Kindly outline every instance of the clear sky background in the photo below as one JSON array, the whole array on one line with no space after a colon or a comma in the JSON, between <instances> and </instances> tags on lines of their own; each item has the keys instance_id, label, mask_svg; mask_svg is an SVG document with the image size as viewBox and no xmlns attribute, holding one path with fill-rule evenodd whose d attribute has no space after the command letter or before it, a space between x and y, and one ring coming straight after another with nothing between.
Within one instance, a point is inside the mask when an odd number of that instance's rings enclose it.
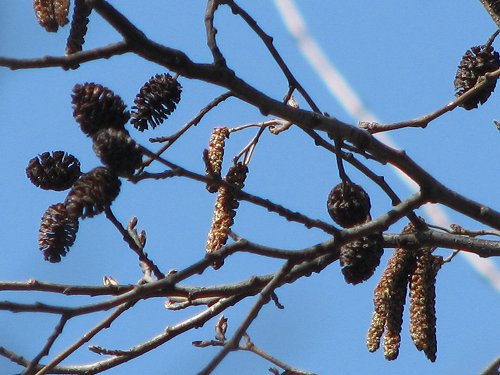
<instances>
[{"instance_id":1,"label":"clear sky background","mask_svg":"<svg viewBox=\"0 0 500 375\"><path fill-rule=\"evenodd\" d=\"M82 65L79 70L66 72L61 69L11 71L0 67L0 105L2 127L0 169L1 245L0 280L24 281L30 278L68 284L101 285L103 275L113 276L121 283L135 283L142 276L136 258L103 215L82 222L75 245L59 265L45 262L36 245L40 217L48 206L64 200L66 192L43 191L34 187L24 175L28 160L45 151L64 150L78 157L85 172L100 164L90 144L73 119L70 96L74 84L92 81L105 85L120 95L130 108L141 85L162 68L129 54ZM500 295L459 256L441 269L437 281L438 360L433 364L414 348L408 333L408 316L406 311L399 359L388 363L381 352L367 353L365 339L372 312L373 290L392 250L387 250L374 277L359 286L345 285L337 262L323 272L277 290L285 311L267 304L248 331L255 344L289 364L320 374L476 374L500 353ZM453 81L458 63L467 48L484 43L495 30L495 25L478 0L434 1L303 1L297 1L313 36L374 113L386 122L407 120L435 110L454 98ZM500 119L498 93L476 111L457 110L432 123L427 129L404 129L391 134L400 147L448 187L499 210L499 134L492 119ZM133 216L139 217L139 228L148 231L147 251L163 271L182 269L202 257L215 197L206 192L204 185L180 178L157 182L149 181L136 185L123 181L121 194L111 208L124 224ZM252 160L245 190L328 222L325 203L328 192L339 181L333 156L318 148L299 130L293 129L276 137L265 133ZM111 1L153 40L184 51L196 62L209 62L211 57L205 42L204 1ZM230 66L242 77L275 98L283 98L288 86L261 43L240 19L223 6L216 16L220 46ZM63 54L68 27L49 35L35 21L31 1L2 0L0 14L0 56L31 57ZM345 121L355 123L330 94L300 53L271 1L239 1L270 35L295 75L323 110ZM193 374L203 368L219 349L191 347L190 341L212 339L214 321L200 329L184 334L153 352L113 370L108 374ZM91 340L90 344L125 350L161 332L164 328L196 313L198 308L174 312L163 309L163 299L142 301L105 332ZM297 250L329 239L323 232L288 222L260 208L242 202L233 230L252 241ZM265 120L259 112L231 98L171 148L165 157L193 170L203 172L202 151L214 126L234 126ZM59 318L53 315L0 313L0 344L30 359L37 354ZM176 112L160 128L142 134L130 128L135 140L148 147L148 138L172 134L224 89L181 78L184 94ZM234 255L219 272L211 270L186 282L190 285L212 285L276 271L281 263L247 255ZM224 361L215 374L266 374L270 364L249 353L232 353ZM107 315L99 314L72 319L49 356L60 352ZM89 50L121 39L96 13L92 15L85 47ZM50 295L1 292L0 300L78 305L85 299ZM370 182L365 181L355 170L347 169L351 177L371 194L374 217L386 212L391 202ZM253 136L253 130L233 134L228 143L226 164ZM254 301L248 300L227 311L230 336ZM403 198L411 194L388 167L374 166ZM86 363L104 358L82 349L64 364ZM450 211L451 220L471 229L482 229L480 225ZM21 369L0 357L0 374L13 375ZM388 231L398 233L405 223L398 223ZM439 255L450 255L448 250L438 250Z\"/></svg>"}]
</instances>

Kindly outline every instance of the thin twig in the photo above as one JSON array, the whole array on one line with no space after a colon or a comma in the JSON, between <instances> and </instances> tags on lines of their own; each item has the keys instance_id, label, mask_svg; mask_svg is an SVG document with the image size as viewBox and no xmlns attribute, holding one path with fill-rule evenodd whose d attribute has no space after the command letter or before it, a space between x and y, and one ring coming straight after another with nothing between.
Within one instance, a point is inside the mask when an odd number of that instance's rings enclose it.
<instances>
[{"instance_id":1,"label":"thin twig","mask_svg":"<svg viewBox=\"0 0 500 375\"><path fill-rule=\"evenodd\" d=\"M35 375L43 375L48 373L52 369L87 342L104 329L109 328L113 321L117 319L120 315L135 305L136 301L132 302L128 302L118 307L116 310L100 323L86 333L78 340L54 358L46 365L41 368Z\"/></svg>"},{"instance_id":2,"label":"thin twig","mask_svg":"<svg viewBox=\"0 0 500 375\"><path fill-rule=\"evenodd\" d=\"M293 266L293 262L287 261L280 271L276 273L272 280L266 286L261 292L259 297L249 312L232 337L225 344L221 350L209 363L203 370L198 373L200 375L209 375L220 363L227 355L231 351L238 347L241 339L248 329L251 323L253 322L264 305L269 302L271 293L278 287L280 283Z\"/></svg>"},{"instance_id":3,"label":"thin twig","mask_svg":"<svg viewBox=\"0 0 500 375\"><path fill-rule=\"evenodd\" d=\"M35 369L40 361L44 356L48 355L50 350L55 342L62 332L66 323L69 319L69 317L63 314L60 319L58 323L55 327L52 333L47 340L47 342L39 353L35 356L26 369L24 373L26 375L32 374Z\"/></svg>"},{"instance_id":4,"label":"thin twig","mask_svg":"<svg viewBox=\"0 0 500 375\"><path fill-rule=\"evenodd\" d=\"M292 93L295 89L302 95L310 107L315 112L320 112L319 108L308 93L293 75L288 66L274 46L272 37L266 33L264 31L258 24L245 10L240 7L232 0L220 0L229 6L234 14L236 14L240 16L260 38L282 71L288 81L289 87L289 92L285 98L284 102L287 103Z\"/></svg>"},{"instance_id":5,"label":"thin twig","mask_svg":"<svg viewBox=\"0 0 500 375\"><path fill-rule=\"evenodd\" d=\"M202 120L204 116L214 108L224 101L232 96L231 92L226 92L213 100L200 110L198 114L181 128L180 130L171 136L155 138L151 138L149 142L167 142L156 153L157 156L159 156L164 152L177 140L188 130L193 126L196 126ZM145 162L143 164L143 168L151 163L155 158L150 158Z\"/></svg>"},{"instance_id":6,"label":"thin twig","mask_svg":"<svg viewBox=\"0 0 500 375\"><path fill-rule=\"evenodd\" d=\"M224 57L217 44L216 38L217 30L214 25L214 19L215 13L220 5L220 0L208 0L205 15L205 22L207 38L207 44L212 54L214 60L214 64L219 65L225 66L226 62Z\"/></svg>"},{"instance_id":7,"label":"thin twig","mask_svg":"<svg viewBox=\"0 0 500 375\"><path fill-rule=\"evenodd\" d=\"M56 67L60 67L67 69L77 64L103 59L108 59L114 56L124 54L132 51L126 42L118 42L120 43L111 44L107 46L90 50L78 52L67 56L46 56L38 58L32 58L24 59L0 57L0 66L8 67L13 70L22 69L30 69Z\"/></svg>"},{"instance_id":8,"label":"thin twig","mask_svg":"<svg viewBox=\"0 0 500 375\"><path fill-rule=\"evenodd\" d=\"M498 70L485 74L473 87L463 94L435 111L412 120L393 123L391 124L381 124L373 122L362 122L359 124L360 128L367 130L372 134L412 127L417 128L425 128L429 123L447 113L452 111L458 107L465 101L474 96L486 86L500 77L500 68Z\"/></svg>"},{"instance_id":9,"label":"thin twig","mask_svg":"<svg viewBox=\"0 0 500 375\"><path fill-rule=\"evenodd\" d=\"M111 223L115 226L122 235L125 242L129 245L130 249L134 251L138 256L140 261L145 263L158 279L161 279L165 277L164 273L161 272L156 264L148 257L143 248L141 244L132 237L126 228L125 229L112 212L110 207L106 207L105 212L106 216Z\"/></svg>"}]
</instances>

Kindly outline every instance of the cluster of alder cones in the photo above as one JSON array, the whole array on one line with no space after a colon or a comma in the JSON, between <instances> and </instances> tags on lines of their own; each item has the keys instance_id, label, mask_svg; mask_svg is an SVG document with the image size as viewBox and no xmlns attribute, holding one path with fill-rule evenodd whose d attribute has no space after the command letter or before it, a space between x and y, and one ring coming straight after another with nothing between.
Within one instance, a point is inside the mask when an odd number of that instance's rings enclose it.
<instances>
[{"instance_id":1,"label":"cluster of alder cones","mask_svg":"<svg viewBox=\"0 0 500 375\"><path fill-rule=\"evenodd\" d=\"M108 208L120 192L120 177L131 177L142 165L142 152L123 126L129 121L140 131L158 126L174 111L180 99L181 87L168 73L154 77L142 87L136 98L132 113L127 112L124 102L108 88L92 83L76 85L73 91L74 116L84 133L93 140L93 149L104 165L82 174L79 161L73 156L62 151L46 152L30 160L26 172L32 183L43 189L60 191L70 189L64 202L51 205L43 215L39 233L39 247L47 261L59 262L75 241L79 220L97 215ZM385 357L390 360L398 358L402 317L408 287L410 303L410 334L416 346L433 362L436 358L435 278L443 262L442 257L432 255L431 249L424 248L417 250L395 249L374 292L374 312L367 339L368 349L373 352L379 348L382 337ZM230 167L223 180L221 174L225 138L230 137L228 128L215 128L205 154L206 173L213 181L207 185L207 190L218 194L206 247L207 253L213 253L226 244L238 205L235 192L243 188L248 169L246 164L239 162ZM345 280L352 284L361 283L372 276L383 254L383 235L378 231L343 245L340 250L340 262ZM346 179L332 189L327 201L328 212L334 221L345 228L351 228L371 220L370 212L371 206L369 197L362 187ZM493 36L486 44L473 47L465 53L458 67L454 82L457 97L466 94L490 73L500 69L500 55L492 48ZM33 6L38 23L49 32L54 32L69 23L70 0L34 0ZM72 22L66 46L66 54L71 55L82 50L92 9L85 4L85 0L74 0ZM487 101L496 86L496 79L490 79L459 105L468 111ZM481 0L498 23L498 2ZM416 229L410 224L404 229L403 233L413 233ZM66 68L76 69L79 65L75 64Z\"/></svg>"},{"instance_id":2,"label":"cluster of alder cones","mask_svg":"<svg viewBox=\"0 0 500 375\"><path fill-rule=\"evenodd\" d=\"M142 165L143 153L125 128L125 124L130 120L131 124L140 131L159 125L175 110L176 104L180 101L181 87L177 80L167 74L158 74L145 83L136 97L131 114L126 110L126 106L120 97L107 88L95 83L76 84L72 96L73 114L83 133L92 139L94 151L104 165L83 174L80 169L80 162L72 155L62 151L46 152L30 160L26 169L27 176L34 185L43 189L60 191L70 189L64 202L51 205L42 216L38 242L45 259L51 262L59 262L76 240L79 219L92 217L106 210L119 194L121 184L119 177L130 178Z\"/></svg>"}]
</instances>

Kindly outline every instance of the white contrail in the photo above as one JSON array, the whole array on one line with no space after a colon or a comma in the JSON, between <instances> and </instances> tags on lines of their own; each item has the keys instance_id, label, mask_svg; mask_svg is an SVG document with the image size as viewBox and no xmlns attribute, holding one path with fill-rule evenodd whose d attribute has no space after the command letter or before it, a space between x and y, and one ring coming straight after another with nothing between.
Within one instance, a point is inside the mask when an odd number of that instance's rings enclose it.
<instances>
[{"instance_id":1,"label":"white contrail","mask_svg":"<svg viewBox=\"0 0 500 375\"><path fill-rule=\"evenodd\" d=\"M331 62L321 48L308 31L305 21L293 0L274 0L277 8L290 33L295 39L301 51L325 84L330 92L351 116L358 121L365 121L380 122L377 118L363 103L360 97L347 81ZM493 261L465 252L461 252L470 265L493 286L500 293L500 272ZM450 226L450 221L444 211L438 206L428 204L422 207L435 224L445 227ZM406 183L413 192L417 189L416 183L400 170L393 167L398 177ZM390 147L399 148L387 133L379 133L375 135Z\"/></svg>"}]
</instances>

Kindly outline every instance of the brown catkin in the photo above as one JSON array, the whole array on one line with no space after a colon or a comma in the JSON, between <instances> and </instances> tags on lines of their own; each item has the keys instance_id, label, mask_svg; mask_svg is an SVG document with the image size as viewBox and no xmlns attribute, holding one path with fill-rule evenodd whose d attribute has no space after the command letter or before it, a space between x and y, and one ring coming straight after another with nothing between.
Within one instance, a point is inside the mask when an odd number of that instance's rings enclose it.
<instances>
[{"instance_id":1,"label":"brown catkin","mask_svg":"<svg viewBox=\"0 0 500 375\"><path fill-rule=\"evenodd\" d=\"M62 27L68 23L69 0L33 0L33 6L35 13L35 15L40 25L45 28L49 32L56 32L60 26Z\"/></svg>"},{"instance_id":2,"label":"brown catkin","mask_svg":"<svg viewBox=\"0 0 500 375\"><path fill-rule=\"evenodd\" d=\"M221 185L219 188L214 210L212 225L208 235L206 246L206 253L212 253L216 251L226 244L231 226L232 226L236 212L235 211L239 204L233 193L231 188ZM248 171L248 167L242 163L238 163L230 168L224 180L227 183L231 185L233 189L240 190L244 187L244 183Z\"/></svg>"},{"instance_id":3,"label":"brown catkin","mask_svg":"<svg viewBox=\"0 0 500 375\"><path fill-rule=\"evenodd\" d=\"M414 261L414 257L411 251L399 248L395 250L392 256L389 260L380 280L374 292L374 311L367 338L367 347L370 352L374 352L379 348L382 335L385 329L384 344L384 353L387 359L391 360L396 358L399 352L400 334L402 323L402 316L405 300L408 281L408 276Z\"/></svg>"},{"instance_id":4,"label":"brown catkin","mask_svg":"<svg viewBox=\"0 0 500 375\"><path fill-rule=\"evenodd\" d=\"M87 25L89 22L89 17L91 13L92 8L85 4L85 0L75 0L69 36L68 36L66 44L66 55L70 55L82 51L85 40L85 36L87 32ZM79 67L79 63L74 65L70 66L71 69L75 69Z\"/></svg>"},{"instance_id":5,"label":"brown catkin","mask_svg":"<svg viewBox=\"0 0 500 375\"><path fill-rule=\"evenodd\" d=\"M214 128L209 141L209 145L207 153L206 162L206 175L213 178L220 179L221 177L221 171L224 153L225 139L229 137L229 129L225 127L218 128ZM212 193L216 192L218 188L217 184L208 183L206 187L208 191Z\"/></svg>"},{"instance_id":6,"label":"brown catkin","mask_svg":"<svg viewBox=\"0 0 500 375\"><path fill-rule=\"evenodd\" d=\"M417 258L416 264L411 275L410 284L410 333L413 341L417 349L424 352L428 359L433 362L436 360L437 346L436 329L435 292L435 282L437 273L441 266L443 261L442 257L432 255L430 251L423 249Z\"/></svg>"},{"instance_id":7,"label":"brown catkin","mask_svg":"<svg viewBox=\"0 0 500 375\"><path fill-rule=\"evenodd\" d=\"M387 314L385 323L384 344L384 354L387 360L392 360L396 359L399 353L399 348L401 340L401 332L403 320L403 313L409 279L409 274L415 262L414 252L403 249L396 249L386 269L389 282L387 286Z\"/></svg>"}]
</instances>

